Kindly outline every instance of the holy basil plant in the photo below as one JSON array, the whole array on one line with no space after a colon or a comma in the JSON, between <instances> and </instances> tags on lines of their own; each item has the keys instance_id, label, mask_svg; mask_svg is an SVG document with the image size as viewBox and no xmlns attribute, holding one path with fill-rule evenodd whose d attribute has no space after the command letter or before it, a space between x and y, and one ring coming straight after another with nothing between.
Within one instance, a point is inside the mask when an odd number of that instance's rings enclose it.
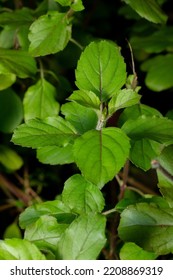
<instances>
[{"instance_id":1,"label":"holy basil plant","mask_svg":"<svg viewBox=\"0 0 173 280\"><path fill-rule=\"evenodd\" d=\"M12 31L17 30L15 35L22 50L11 50L3 49L0 53L1 58L0 69L5 78L1 88L15 98L8 88L18 79L34 78L32 83L26 89L23 100L23 111L18 109L18 118L13 126L8 128L13 131L12 141L15 145L35 149L38 160L43 164L56 165L64 165L73 164L75 173L65 181L62 193L54 200L41 202L36 200L19 215L19 224L24 234L23 238L8 238L0 243L0 259L37 259L76 260L104 258L110 259L109 255L104 255L105 248L109 248L116 256L118 251L119 259L155 259L160 256L173 253L173 179L172 162L169 156L173 151L173 121L171 115L165 117L157 110L141 103L140 87L136 83L137 77L135 72L127 74L126 65L119 46L111 40L94 39L89 41L84 48L73 39L72 25L75 21L75 13L82 11L84 7L81 0L57 0L51 2L51 8L44 14L47 5L46 1L32 13L30 9L22 9L11 13L5 12L0 17L0 23L6 33L6 27L13 23ZM46 71L43 66L43 58L49 55L53 56L65 49L70 42L81 48L75 71L75 86L63 104L57 101L56 95L57 89L45 75ZM158 195L145 194L141 191L135 191L133 187L127 186L128 168L129 163L141 170L148 171L152 167L156 170L158 177ZM141 16L153 23L164 24L166 20L166 16L155 1L126 1L125 2ZM118 203L111 207L107 201L105 190L111 181L113 185L119 183ZM114 248L109 238L109 222L116 217L115 232L119 239L119 245ZM5 154L9 159L13 156L13 152L0 146L0 161L4 162ZM24 163L15 153L17 159L16 168ZM52 77L60 81L54 72L47 71ZM21 36L21 24L28 38ZM35 75L39 66L40 76ZM19 126L23 115L24 121Z\"/></svg>"}]
</instances>

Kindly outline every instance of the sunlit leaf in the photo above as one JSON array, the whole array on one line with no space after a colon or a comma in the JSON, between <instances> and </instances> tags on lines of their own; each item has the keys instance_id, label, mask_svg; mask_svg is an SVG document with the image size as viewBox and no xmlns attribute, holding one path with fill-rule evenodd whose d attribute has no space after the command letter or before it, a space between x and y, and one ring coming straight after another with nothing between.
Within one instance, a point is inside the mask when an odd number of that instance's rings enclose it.
<instances>
[{"instance_id":1,"label":"sunlit leaf","mask_svg":"<svg viewBox=\"0 0 173 280\"><path fill-rule=\"evenodd\" d=\"M56 98L56 88L44 79L40 79L36 84L28 88L27 92L25 93L24 102L24 112L25 120L31 119L34 118L38 118L43 119L50 116L54 116L58 114L59 110L59 105L55 98Z\"/></svg>"},{"instance_id":2,"label":"sunlit leaf","mask_svg":"<svg viewBox=\"0 0 173 280\"><path fill-rule=\"evenodd\" d=\"M37 158L43 163L54 165L61 164L68 164L74 162L73 149L73 145L71 144L69 144L63 147L53 146L48 146L40 148L37 151Z\"/></svg>"},{"instance_id":3,"label":"sunlit leaf","mask_svg":"<svg viewBox=\"0 0 173 280\"><path fill-rule=\"evenodd\" d=\"M0 243L0 260L45 260L45 257L39 250L35 245L30 242L29 241L15 238L11 239L8 239L4 241L1 240Z\"/></svg>"},{"instance_id":4,"label":"sunlit leaf","mask_svg":"<svg viewBox=\"0 0 173 280\"><path fill-rule=\"evenodd\" d=\"M104 200L102 194L98 188L94 185L86 180L81 176L81 175L77 174L68 179L65 183L65 185L62 194L62 200L65 204L69 206L72 211L77 213L80 214L86 213L93 212L93 213L102 211L104 206Z\"/></svg>"},{"instance_id":5,"label":"sunlit leaf","mask_svg":"<svg viewBox=\"0 0 173 280\"><path fill-rule=\"evenodd\" d=\"M78 104L74 102L70 102L63 105L62 104L61 111L64 116L65 114L65 119L71 123L79 134L82 134L87 131L96 128L98 120L98 118L94 110L90 108L87 108Z\"/></svg>"},{"instance_id":6,"label":"sunlit leaf","mask_svg":"<svg viewBox=\"0 0 173 280\"><path fill-rule=\"evenodd\" d=\"M85 133L75 141L74 148L74 153L75 161L82 172L83 176L101 189L104 184L113 179L113 178L121 168L125 162L128 156L129 150L129 140L126 136L120 129L116 128L105 128L100 131L94 130L89 131Z\"/></svg>"},{"instance_id":7,"label":"sunlit leaf","mask_svg":"<svg viewBox=\"0 0 173 280\"><path fill-rule=\"evenodd\" d=\"M43 121L36 119L29 120L26 124L23 124L17 127L13 134L12 141L16 144L27 147L38 148L48 146L65 146L72 140L76 138L76 136L74 128L66 121L60 117L50 117Z\"/></svg>"},{"instance_id":8,"label":"sunlit leaf","mask_svg":"<svg viewBox=\"0 0 173 280\"><path fill-rule=\"evenodd\" d=\"M91 260L96 259L104 245L106 240L105 237L105 228L106 220L103 215L91 213L87 215L82 215L75 219L67 229L60 240L58 245L58 249L62 259L67 260Z\"/></svg>"},{"instance_id":9,"label":"sunlit leaf","mask_svg":"<svg viewBox=\"0 0 173 280\"><path fill-rule=\"evenodd\" d=\"M124 244L120 251L120 259L123 260L153 260L157 258L157 254L153 253L154 252L149 252L145 250L144 250L134 243L133 242L129 242Z\"/></svg>"},{"instance_id":10,"label":"sunlit leaf","mask_svg":"<svg viewBox=\"0 0 173 280\"><path fill-rule=\"evenodd\" d=\"M29 48L29 52L30 52L32 56L42 56L50 54L53 54L62 50L65 48L71 36L71 25L69 25L67 17L65 13L60 13L56 11L51 11L47 14L42 16L37 19L30 27L29 39L31 43Z\"/></svg>"},{"instance_id":11,"label":"sunlit leaf","mask_svg":"<svg viewBox=\"0 0 173 280\"><path fill-rule=\"evenodd\" d=\"M106 41L102 41L98 42L93 42L86 47L79 60L76 71L76 84L80 90L85 90L90 91L96 94L99 98L102 103L107 100L122 87L125 82L126 78L126 67L123 58L120 53L119 48L114 44L110 42Z\"/></svg>"},{"instance_id":12,"label":"sunlit leaf","mask_svg":"<svg viewBox=\"0 0 173 280\"><path fill-rule=\"evenodd\" d=\"M98 97L92 92L90 91L81 90L77 90L73 92L68 98L68 100L75 101L80 104L87 107L92 108L99 110L100 108L100 101Z\"/></svg>"}]
</instances>

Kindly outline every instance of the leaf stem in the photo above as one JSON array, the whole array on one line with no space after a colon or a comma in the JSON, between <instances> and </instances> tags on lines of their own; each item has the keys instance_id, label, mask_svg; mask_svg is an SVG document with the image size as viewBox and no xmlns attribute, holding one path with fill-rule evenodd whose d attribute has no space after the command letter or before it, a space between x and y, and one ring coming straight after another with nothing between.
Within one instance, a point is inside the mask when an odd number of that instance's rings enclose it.
<instances>
[{"instance_id":1,"label":"leaf stem","mask_svg":"<svg viewBox=\"0 0 173 280\"><path fill-rule=\"evenodd\" d=\"M82 50L85 48L78 42L73 38L72 38L69 40Z\"/></svg>"}]
</instances>

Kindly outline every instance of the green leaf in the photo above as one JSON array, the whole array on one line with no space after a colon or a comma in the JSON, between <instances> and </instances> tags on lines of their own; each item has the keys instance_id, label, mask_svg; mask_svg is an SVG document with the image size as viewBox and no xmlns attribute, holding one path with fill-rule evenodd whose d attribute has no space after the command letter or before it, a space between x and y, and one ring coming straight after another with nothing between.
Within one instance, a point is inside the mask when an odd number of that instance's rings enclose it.
<instances>
[{"instance_id":1,"label":"green leaf","mask_svg":"<svg viewBox=\"0 0 173 280\"><path fill-rule=\"evenodd\" d=\"M156 167L158 178L158 184L160 191L165 199L166 200L168 201L170 207L173 207L173 168L172 157L169 155L172 155L173 151L173 145L171 145L169 146L164 148L161 153L156 159L158 164L158 168Z\"/></svg>"},{"instance_id":2,"label":"green leaf","mask_svg":"<svg viewBox=\"0 0 173 280\"><path fill-rule=\"evenodd\" d=\"M8 170L10 170L14 171L20 169L23 164L23 161L21 157L13 150L3 145L0 145L0 163L5 166Z\"/></svg>"},{"instance_id":3,"label":"green leaf","mask_svg":"<svg viewBox=\"0 0 173 280\"><path fill-rule=\"evenodd\" d=\"M62 164L67 164L72 163L74 162L73 149L73 145L71 144L67 144L67 145L63 147L51 146L44 147L37 150L37 158L38 158L40 162L47 164L55 165Z\"/></svg>"},{"instance_id":4,"label":"green leaf","mask_svg":"<svg viewBox=\"0 0 173 280\"><path fill-rule=\"evenodd\" d=\"M124 0L125 3L129 5L142 17L154 23L166 23L167 19L167 17L158 4L155 0Z\"/></svg>"},{"instance_id":5,"label":"green leaf","mask_svg":"<svg viewBox=\"0 0 173 280\"><path fill-rule=\"evenodd\" d=\"M95 129L97 125L98 119L97 115L93 109L82 106L74 102L70 102L63 105L62 104L61 111L64 116L65 114L65 119L73 125L76 130L79 134L82 134L87 131L93 129Z\"/></svg>"},{"instance_id":6,"label":"green leaf","mask_svg":"<svg viewBox=\"0 0 173 280\"><path fill-rule=\"evenodd\" d=\"M75 101L81 105L98 110L100 109L100 101L98 97L92 92L91 91L79 90L75 90L68 98L68 100L73 101Z\"/></svg>"},{"instance_id":7,"label":"green leaf","mask_svg":"<svg viewBox=\"0 0 173 280\"><path fill-rule=\"evenodd\" d=\"M69 223L74 219L75 215L71 213L71 212L70 208L59 200L56 200L52 201L47 201L42 203L36 204L25 209L24 213L23 211L19 218L20 227L23 229L36 222L40 217L40 216L47 215L51 216L56 218L59 223L65 223L63 224Z\"/></svg>"},{"instance_id":8,"label":"green leaf","mask_svg":"<svg viewBox=\"0 0 173 280\"><path fill-rule=\"evenodd\" d=\"M159 111L154 108L151 107L144 104L138 104L125 109L121 114L118 122L121 127L126 121L131 119L135 120L136 119L140 116L142 115L149 116L156 116L161 117L162 115Z\"/></svg>"},{"instance_id":9,"label":"green leaf","mask_svg":"<svg viewBox=\"0 0 173 280\"><path fill-rule=\"evenodd\" d=\"M23 124L17 127L12 137L12 141L16 144L26 147L38 148L48 146L66 146L68 143L76 138L76 135L73 127L66 121L63 118L59 117L50 117L45 120L44 121L35 119L30 120L25 124Z\"/></svg>"},{"instance_id":10,"label":"green leaf","mask_svg":"<svg viewBox=\"0 0 173 280\"><path fill-rule=\"evenodd\" d=\"M157 142L167 144L172 143L173 135L173 121L163 117L155 117L157 116L150 117L143 115L134 120L129 120L123 124L122 129L128 136L134 140L140 140L141 138L145 138L153 140Z\"/></svg>"},{"instance_id":11,"label":"green leaf","mask_svg":"<svg viewBox=\"0 0 173 280\"><path fill-rule=\"evenodd\" d=\"M173 253L173 241L172 237L173 233L173 210L169 208L160 208L155 204L139 203L135 205L131 205L126 209L122 212L118 231L120 238L126 242L134 242L145 250L149 251L154 252L158 255L163 255Z\"/></svg>"},{"instance_id":12,"label":"green leaf","mask_svg":"<svg viewBox=\"0 0 173 280\"><path fill-rule=\"evenodd\" d=\"M167 51L172 50L173 43L173 39L172 36L169 35L173 33L173 27L171 26L162 26L164 27L160 28L155 32L147 36L132 37L130 41L131 45L132 45L133 49L140 49L144 50L148 53L157 53L167 50Z\"/></svg>"},{"instance_id":13,"label":"green leaf","mask_svg":"<svg viewBox=\"0 0 173 280\"><path fill-rule=\"evenodd\" d=\"M107 101L111 97L124 85L126 78L126 66L123 59L117 46L111 42L107 41L102 41L98 42L93 42L88 46L86 47L79 60L76 71L76 84L79 89L82 90L92 91L94 93L98 96L101 102Z\"/></svg>"},{"instance_id":14,"label":"green leaf","mask_svg":"<svg viewBox=\"0 0 173 280\"><path fill-rule=\"evenodd\" d=\"M41 253L35 245L26 240L16 239L18 238L14 238L12 239L8 239L4 241L0 241L0 260L45 260L45 256Z\"/></svg>"},{"instance_id":15,"label":"green leaf","mask_svg":"<svg viewBox=\"0 0 173 280\"><path fill-rule=\"evenodd\" d=\"M2 48L9 49L14 47L14 39L16 32L15 28L13 27L5 26L3 30L0 33L0 48Z\"/></svg>"},{"instance_id":16,"label":"green leaf","mask_svg":"<svg viewBox=\"0 0 173 280\"><path fill-rule=\"evenodd\" d=\"M102 194L98 188L94 185L86 180L81 176L81 175L77 174L69 178L65 183L64 188L62 194L62 200L64 204L68 205L72 212L74 212L80 214L88 213L93 212L93 213L102 211L104 207L104 199Z\"/></svg>"},{"instance_id":17,"label":"green leaf","mask_svg":"<svg viewBox=\"0 0 173 280\"><path fill-rule=\"evenodd\" d=\"M134 105L138 103L141 97L141 96L131 89L123 89L119 91L113 96L108 104L109 115L111 115L118 110L122 108L128 107Z\"/></svg>"},{"instance_id":18,"label":"green leaf","mask_svg":"<svg viewBox=\"0 0 173 280\"><path fill-rule=\"evenodd\" d=\"M173 54L168 54L164 55L159 55L155 57L148 60L141 65L141 69L144 71L147 71L147 75L145 81L147 87L154 91L159 92L163 90L166 90L173 87L173 82L171 73L173 66Z\"/></svg>"},{"instance_id":19,"label":"green leaf","mask_svg":"<svg viewBox=\"0 0 173 280\"><path fill-rule=\"evenodd\" d=\"M131 141L130 160L138 167L146 171L150 169L151 167L151 161L155 158L160 154L163 147L162 148L162 144L161 144L149 139L142 138L142 139L135 141Z\"/></svg>"},{"instance_id":20,"label":"green leaf","mask_svg":"<svg viewBox=\"0 0 173 280\"><path fill-rule=\"evenodd\" d=\"M126 136L120 129L116 128L104 128L100 131L93 130L87 132L80 137L75 141L74 148L74 153L75 161L82 172L85 178L92 182L94 184L101 188L116 175L124 164L128 156L129 150L129 140Z\"/></svg>"},{"instance_id":21,"label":"green leaf","mask_svg":"<svg viewBox=\"0 0 173 280\"><path fill-rule=\"evenodd\" d=\"M26 93L25 92L24 103L24 112L25 120L28 120L34 118L38 118L43 119L50 116L54 116L58 114L59 112L59 103L55 100L56 94L56 88L44 79L40 79L35 85L29 87Z\"/></svg>"},{"instance_id":22,"label":"green leaf","mask_svg":"<svg viewBox=\"0 0 173 280\"><path fill-rule=\"evenodd\" d=\"M16 79L16 75L11 73L2 73L1 69L0 70L0 90L3 90L9 87L13 84L15 83ZM1 68L1 64L0 67Z\"/></svg>"},{"instance_id":23,"label":"green leaf","mask_svg":"<svg viewBox=\"0 0 173 280\"><path fill-rule=\"evenodd\" d=\"M129 242L124 244L120 251L120 259L123 260L153 260L157 258L157 254L156 254L153 252L149 252L144 250L134 243L133 242Z\"/></svg>"},{"instance_id":24,"label":"green leaf","mask_svg":"<svg viewBox=\"0 0 173 280\"><path fill-rule=\"evenodd\" d=\"M71 35L71 25L69 25L67 17L65 13L59 13L56 11L52 11L47 14L40 17L32 24L30 28L29 39L31 43L29 48L29 52L30 52L32 56L42 56L56 53L64 49L70 39Z\"/></svg>"},{"instance_id":25,"label":"green leaf","mask_svg":"<svg viewBox=\"0 0 173 280\"><path fill-rule=\"evenodd\" d=\"M32 10L29 9L25 7L24 8L15 10L16 11L5 12L0 14L0 26L9 26L15 28L17 28L24 25L30 25L34 20L34 18L32 14Z\"/></svg>"},{"instance_id":26,"label":"green leaf","mask_svg":"<svg viewBox=\"0 0 173 280\"><path fill-rule=\"evenodd\" d=\"M60 240L58 245L58 249L60 254L64 260L91 260L96 259L99 254L105 243L105 228L106 220L104 216L97 214L92 213L87 215L82 215L75 219L67 229Z\"/></svg>"},{"instance_id":27,"label":"green leaf","mask_svg":"<svg viewBox=\"0 0 173 280\"><path fill-rule=\"evenodd\" d=\"M10 133L19 125L23 118L23 108L22 103L20 99L16 94L15 92L10 89L7 89L3 91L0 91L0 131L6 133Z\"/></svg>"},{"instance_id":28,"label":"green leaf","mask_svg":"<svg viewBox=\"0 0 173 280\"><path fill-rule=\"evenodd\" d=\"M54 1L59 3L60 5L65 6L70 6L72 2L72 0L54 0Z\"/></svg>"},{"instance_id":29,"label":"green leaf","mask_svg":"<svg viewBox=\"0 0 173 280\"><path fill-rule=\"evenodd\" d=\"M27 52L19 50L14 50L0 49L0 70L2 67L6 69L6 73L8 70L8 73L12 73L21 78L26 78L35 74L37 70L35 61Z\"/></svg>"},{"instance_id":30,"label":"green leaf","mask_svg":"<svg viewBox=\"0 0 173 280\"><path fill-rule=\"evenodd\" d=\"M26 229L24 237L28 240L35 244L40 250L46 251L50 250L53 252L57 251L56 250L57 244L60 239L61 236L64 232L68 225L64 224L58 224L57 219L53 217L49 216L43 215L33 224L29 225Z\"/></svg>"},{"instance_id":31,"label":"green leaf","mask_svg":"<svg viewBox=\"0 0 173 280\"><path fill-rule=\"evenodd\" d=\"M16 222L14 222L8 226L5 230L4 234L3 235L3 239L16 238L22 238L22 234L20 229Z\"/></svg>"},{"instance_id":32,"label":"green leaf","mask_svg":"<svg viewBox=\"0 0 173 280\"><path fill-rule=\"evenodd\" d=\"M82 1L83 0L76 0L72 1L72 3L71 7L74 11L79 12L77 11L82 11L84 8Z\"/></svg>"}]
</instances>

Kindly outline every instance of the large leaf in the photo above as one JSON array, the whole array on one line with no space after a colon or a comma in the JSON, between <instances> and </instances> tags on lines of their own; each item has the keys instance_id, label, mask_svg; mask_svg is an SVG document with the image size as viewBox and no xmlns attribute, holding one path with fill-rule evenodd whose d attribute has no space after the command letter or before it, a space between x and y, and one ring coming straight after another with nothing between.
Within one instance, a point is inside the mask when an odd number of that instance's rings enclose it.
<instances>
[{"instance_id":1,"label":"large leaf","mask_svg":"<svg viewBox=\"0 0 173 280\"><path fill-rule=\"evenodd\" d=\"M120 253L120 259L123 260L153 260L157 258L157 254L154 254L156 253L146 251L141 248L134 243L132 242L127 242L129 243L125 243L123 247L121 248Z\"/></svg>"},{"instance_id":2,"label":"large leaf","mask_svg":"<svg viewBox=\"0 0 173 280\"><path fill-rule=\"evenodd\" d=\"M3 91L0 91L0 131L4 132L5 133L10 133L19 125L23 118L23 107L22 103L20 99L16 93L10 89L7 89Z\"/></svg>"},{"instance_id":3,"label":"large leaf","mask_svg":"<svg viewBox=\"0 0 173 280\"><path fill-rule=\"evenodd\" d=\"M45 257L39 250L35 245L26 240L16 239L18 238L14 238L12 239L8 239L4 241L0 241L0 260L45 260Z\"/></svg>"},{"instance_id":4,"label":"large leaf","mask_svg":"<svg viewBox=\"0 0 173 280\"><path fill-rule=\"evenodd\" d=\"M14 132L12 139L12 141L16 144L26 147L38 148L48 146L66 146L71 140L75 139L76 136L75 131L71 125L66 121L60 117L54 118L55 117L51 117L43 121L35 119L30 120L25 124L20 125Z\"/></svg>"},{"instance_id":5,"label":"large leaf","mask_svg":"<svg viewBox=\"0 0 173 280\"><path fill-rule=\"evenodd\" d=\"M71 144L69 144L63 147L53 146L48 146L40 148L37 151L37 158L43 163L54 165L60 164L68 164L74 162L73 149L73 145Z\"/></svg>"},{"instance_id":6,"label":"large leaf","mask_svg":"<svg viewBox=\"0 0 173 280\"><path fill-rule=\"evenodd\" d=\"M87 131L93 129L95 129L97 125L98 119L97 115L96 115L95 111L90 108L87 108L78 104L74 102L70 102L63 105L62 104L61 111L64 116L65 114L65 119L71 123L79 134L82 134Z\"/></svg>"},{"instance_id":7,"label":"large leaf","mask_svg":"<svg viewBox=\"0 0 173 280\"><path fill-rule=\"evenodd\" d=\"M54 217L60 222L65 224L70 222L74 219L75 215L72 214L70 208L59 200L55 200L53 201L48 201L31 206L25 209L25 211L20 215L19 220L21 228L24 229L30 225L36 222L40 217L40 216L47 215Z\"/></svg>"},{"instance_id":8,"label":"large leaf","mask_svg":"<svg viewBox=\"0 0 173 280\"><path fill-rule=\"evenodd\" d=\"M44 79L40 79L36 84L28 88L27 92L25 93L24 102L24 112L25 120L31 119L34 118L38 118L43 119L47 117L57 115L59 111L59 105L55 98L56 96L56 88Z\"/></svg>"},{"instance_id":9,"label":"large leaf","mask_svg":"<svg viewBox=\"0 0 173 280\"><path fill-rule=\"evenodd\" d=\"M15 74L16 75L21 78L27 78L25 77L33 76L36 72L37 71L36 64L35 60L28 54L29 53L24 51L18 50L14 50L0 49L0 69L2 67L6 69L6 72Z\"/></svg>"},{"instance_id":10,"label":"large leaf","mask_svg":"<svg viewBox=\"0 0 173 280\"><path fill-rule=\"evenodd\" d=\"M80 104L84 106L98 110L100 109L100 101L98 97L93 92L84 90L75 90L68 98L68 100L75 101Z\"/></svg>"},{"instance_id":11,"label":"large leaf","mask_svg":"<svg viewBox=\"0 0 173 280\"><path fill-rule=\"evenodd\" d=\"M126 67L123 58L120 53L119 48L114 44L110 42L106 41L101 41L99 42L93 42L88 46L85 49L81 56L77 66L76 73L76 84L80 90L84 90L91 91L96 94L99 98L101 102L108 100L114 94L124 85L126 78Z\"/></svg>"},{"instance_id":12,"label":"large leaf","mask_svg":"<svg viewBox=\"0 0 173 280\"><path fill-rule=\"evenodd\" d=\"M122 108L128 107L138 103L141 97L141 96L131 89L124 89L119 91L111 98L111 99L108 105L109 115L111 115L118 110Z\"/></svg>"},{"instance_id":13,"label":"large leaf","mask_svg":"<svg viewBox=\"0 0 173 280\"><path fill-rule=\"evenodd\" d=\"M123 124L122 129L128 136L134 140L139 140L143 138L145 138L153 140L157 142L162 143L168 144L173 142L173 121L163 117L155 117L157 116L150 117L143 115L134 120L129 120Z\"/></svg>"},{"instance_id":14,"label":"large leaf","mask_svg":"<svg viewBox=\"0 0 173 280\"><path fill-rule=\"evenodd\" d=\"M68 20L66 14L64 13L59 13L56 11L52 11L45 15L44 15L39 18L32 24L30 28L29 39L31 43L29 49L31 55L36 56L42 56L50 54L53 54L62 50L65 48L71 36L71 25L68 24Z\"/></svg>"},{"instance_id":15,"label":"large leaf","mask_svg":"<svg viewBox=\"0 0 173 280\"><path fill-rule=\"evenodd\" d=\"M168 253L173 253L173 238L172 240L173 232L173 210L170 208L160 208L155 204L139 203L135 205L131 205L126 209L122 212L120 221L119 230L118 228L120 238L127 242L134 242L138 245L146 250L153 252L159 255L170 254Z\"/></svg>"},{"instance_id":16,"label":"large leaf","mask_svg":"<svg viewBox=\"0 0 173 280\"><path fill-rule=\"evenodd\" d=\"M55 252L57 244L61 236L64 232L68 225L64 224L58 224L57 219L49 216L43 215L33 224L32 224L26 228L25 233L25 238L33 243L41 250L47 251L50 250L53 252Z\"/></svg>"},{"instance_id":17,"label":"large leaf","mask_svg":"<svg viewBox=\"0 0 173 280\"><path fill-rule=\"evenodd\" d=\"M106 240L105 237L105 228L106 220L104 216L97 214L92 213L87 215L82 215L75 219L67 229L60 240L58 245L58 249L62 259L67 260L91 260L96 259L104 245Z\"/></svg>"},{"instance_id":18,"label":"large leaf","mask_svg":"<svg viewBox=\"0 0 173 280\"><path fill-rule=\"evenodd\" d=\"M23 164L23 161L21 157L13 150L9 148L4 145L0 145L0 163L5 166L8 170L16 170L20 169Z\"/></svg>"},{"instance_id":19,"label":"large leaf","mask_svg":"<svg viewBox=\"0 0 173 280\"><path fill-rule=\"evenodd\" d=\"M92 212L100 212L103 210L104 206L104 199L102 194L98 188L94 185L86 180L81 176L81 175L77 174L68 179L65 183L65 185L62 194L62 200L64 204L68 205L71 210L76 213L80 214Z\"/></svg>"},{"instance_id":20,"label":"large leaf","mask_svg":"<svg viewBox=\"0 0 173 280\"><path fill-rule=\"evenodd\" d=\"M142 17L143 17L148 20L155 23L165 23L167 19L167 17L161 9L157 2L154 0L124 0L125 3L129 5Z\"/></svg>"},{"instance_id":21,"label":"large leaf","mask_svg":"<svg viewBox=\"0 0 173 280\"><path fill-rule=\"evenodd\" d=\"M104 185L104 184L113 179L113 178L124 164L128 156L129 150L129 140L125 134L121 130L117 128L105 128L99 131L95 130L88 131L84 134L75 141L74 148L74 153L75 161L82 172L83 176L96 185L101 189Z\"/></svg>"},{"instance_id":22,"label":"large leaf","mask_svg":"<svg viewBox=\"0 0 173 280\"><path fill-rule=\"evenodd\" d=\"M166 90L172 87L173 87L172 71L173 65L173 54L168 54L164 55L160 55L155 57L148 60L142 64L141 68L143 71L147 71L147 75L145 80L147 87L154 91L158 92L164 90Z\"/></svg>"}]
</instances>

